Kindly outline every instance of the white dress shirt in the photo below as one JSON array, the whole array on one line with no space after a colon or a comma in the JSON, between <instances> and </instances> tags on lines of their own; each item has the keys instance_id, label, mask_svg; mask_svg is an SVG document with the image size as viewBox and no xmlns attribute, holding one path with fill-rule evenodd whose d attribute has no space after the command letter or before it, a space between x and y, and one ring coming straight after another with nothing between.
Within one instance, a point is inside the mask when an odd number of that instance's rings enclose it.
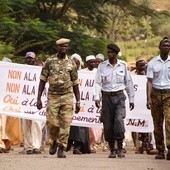
<instances>
[{"instance_id":1,"label":"white dress shirt","mask_svg":"<svg viewBox=\"0 0 170 170\"><path fill-rule=\"evenodd\" d=\"M134 87L131 76L130 77L130 72L128 71L126 62L123 61L118 59L117 62L117 64L113 67L110 63L108 59L100 64L99 64L95 77L95 100L99 100L100 96L101 90L103 91L110 92L114 92L122 90L126 90L127 93L129 98L130 103L133 103L134 101Z\"/></svg>"},{"instance_id":2,"label":"white dress shirt","mask_svg":"<svg viewBox=\"0 0 170 170\"><path fill-rule=\"evenodd\" d=\"M155 57L148 63L147 72L147 78L151 78L153 79L152 84L153 82L153 87L157 89L170 89L170 57L169 55L166 61L164 61L162 60L160 56L161 55L159 55Z\"/></svg>"}]
</instances>

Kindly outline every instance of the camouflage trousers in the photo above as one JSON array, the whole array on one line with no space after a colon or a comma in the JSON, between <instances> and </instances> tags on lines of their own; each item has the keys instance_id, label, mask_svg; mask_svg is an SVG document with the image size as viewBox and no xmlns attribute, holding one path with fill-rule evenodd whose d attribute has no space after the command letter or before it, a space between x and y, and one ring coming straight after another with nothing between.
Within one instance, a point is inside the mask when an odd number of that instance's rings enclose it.
<instances>
[{"instance_id":1,"label":"camouflage trousers","mask_svg":"<svg viewBox=\"0 0 170 170\"><path fill-rule=\"evenodd\" d=\"M170 93L164 93L157 91L153 90L153 91L151 94L152 105L151 108L151 112L153 119L154 129L154 133L156 145L156 149L160 151L164 151L165 150L164 135L163 128L164 128L163 124L165 120L165 128L166 144L169 148L170 146Z\"/></svg>"},{"instance_id":2,"label":"camouflage trousers","mask_svg":"<svg viewBox=\"0 0 170 170\"><path fill-rule=\"evenodd\" d=\"M48 133L51 139L56 141L58 145L58 146L62 146L65 148L66 148L68 140L70 128L71 120L72 122L73 106L73 93L72 92L62 95L53 95L49 94L48 96L47 109L47 116L46 114L47 120L47 125Z\"/></svg>"}]
</instances>

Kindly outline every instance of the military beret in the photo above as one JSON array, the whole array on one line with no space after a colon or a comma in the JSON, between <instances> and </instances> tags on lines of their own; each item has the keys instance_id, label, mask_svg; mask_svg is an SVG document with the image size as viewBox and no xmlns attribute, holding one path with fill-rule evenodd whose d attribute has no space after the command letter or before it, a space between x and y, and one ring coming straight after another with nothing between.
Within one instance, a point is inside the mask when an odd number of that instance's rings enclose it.
<instances>
[{"instance_id":1,"label":"military beret","mask_svg":"<svg viewBox=\"0 0 170 170\"><path fill-rule=\"evenodd\" d=\"M170 44L170 39L169 41L168 37L164 37L160 42L160 45L165 42L169 42Z\"/></svg>"},{"instance_id":2,"label":"military beret","mask_svg":"<svg viewBox=\"0 0 170 170\"><path fill-rule=\"evenodd\" d=\"M56 41L56 43L57 45L69 43L70 41L70 39L62 38Z\"/></svg>"},{"instance_id":3,"label":"military beret","mask_svg":"<svg viewBox=\"0 0 170 170\"><path fill-rule=\"evenodd\" d=\"M108 44L107 47L108 49L118 52L116 53L120 52L120 48L115 44Z\"/></svg>"},{"instance_id":4,"label":"military beret","mask_svg":"<svg viewBox=\"0 0 170 170\"><path fill-rule=\"evenodd\" d=\"M34 58L36 58L36 56L34 52L27 52L25 56L25 58L29 57Z\"/></svg>"},{"instance_id":5,"label":"military beret","mask_svg":"<svg viewBox=\"0 0 170 170\"><path fill-rule=\"evenodd\" d=\"M95 56L94 55L90 55L86 57L86 62L90 60L95 60Z\"/></svg>"}]
</instances>

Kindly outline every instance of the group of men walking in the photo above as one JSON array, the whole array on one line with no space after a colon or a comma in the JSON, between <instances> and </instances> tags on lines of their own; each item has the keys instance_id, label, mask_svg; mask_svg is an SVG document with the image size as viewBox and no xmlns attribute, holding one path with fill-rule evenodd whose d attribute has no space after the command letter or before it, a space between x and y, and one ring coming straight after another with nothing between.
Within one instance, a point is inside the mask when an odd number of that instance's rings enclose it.
<instances>
[{"instance_id":1,"label":"group of men walking","mask_svg":"<svg viewBox=\"0 0 170 170\"><path fill-rule=\"evenodd\" d=\"M57 151L57 158L66 158L65 151L69 148L67 147L70 130L70 126L73 112L78 113L81 105L79 87L78 72L78 68L75 61L67 56L67 52L69 48L70 40L65 38L62 38L56 41L57 49L57 53L47 59L41 71L37 100L37 108L42 109L43 105L41 98L46 83L49 82L47 109L47 129L52 143L49 150L49 154L54 155ZM101 117L100 119L103 124L103 131L106 142L108 142L110 151L109 158L115 158L117 157L122 158L126 156L123 150L123 143L125 136L124 118L126 117L126 112L125 103L126 97L123 91L126 91L129 99L129 107L131 111L135 108L134 97L135 95L133 82L126 62L118 59L118 53L120 52L120 48L115 44L112 43L107 45L107 51L108 59L99 64L95 74L95 91L94 89L95 104L97 108L102 107L101 112ZM146 75L147 79L147 96L146 107L151 110L151 114L153 118L154 128L154 133L156 145L158 152L154 159L165 159L170 160L170 58L169 54L170 48L170 40L166 37L160 41L159 48L160 54L152 59L148 62ZM24 145L26 149L26 153L39 153L40 143L36 142L34 147L31 142L35 140L42 132L40 132L39 128L32 128L36 130L35 134L29 137L32 125L39 127L38 123L26 120L24 120L22 124L24 131ZM165 119L165 126L166 140L163 131L163 123ZM34 57L27 57L28 62L33 62ZM74 107L73 105L73 94L76 100ZM167 153L165 157L165 145L167 148Z\"/></svg>"}]
</instances>

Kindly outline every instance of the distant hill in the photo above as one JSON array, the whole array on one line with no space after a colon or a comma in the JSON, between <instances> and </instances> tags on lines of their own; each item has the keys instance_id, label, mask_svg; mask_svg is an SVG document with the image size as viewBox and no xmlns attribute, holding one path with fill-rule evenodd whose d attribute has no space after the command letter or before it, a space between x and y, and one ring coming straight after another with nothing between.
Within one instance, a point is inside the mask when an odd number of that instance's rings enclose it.
<instances>
[{"instance_id":1,"label":"distant hill","mask_svg":"<svg viewBox=\"0 0 170 170\"><path fill-rule=\"evenodd\" d=\"M161 10L159 11L163 10L170 11L170 0L150 0L150 3L151 7L157 10Z\"/></svg>"}]
</instances>

